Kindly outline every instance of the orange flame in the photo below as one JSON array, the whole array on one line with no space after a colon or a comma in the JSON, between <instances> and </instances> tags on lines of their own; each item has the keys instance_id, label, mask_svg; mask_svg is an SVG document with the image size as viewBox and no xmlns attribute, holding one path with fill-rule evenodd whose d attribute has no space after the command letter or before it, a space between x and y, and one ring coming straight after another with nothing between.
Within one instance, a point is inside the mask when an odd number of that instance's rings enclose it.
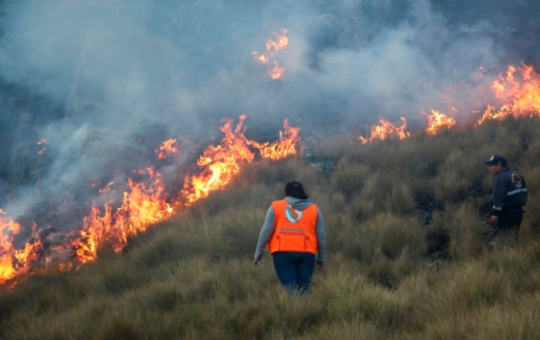
<instances>
[{"instance_id":1,"label":"orange flame","mask_svg":"<svg viewBox=\"0 0 540 340\"><path fill-rule=\"evenodd\" d=\"M271 59L275 57L278 52L288 46L289 42L287 35L287 29L282 29L282 35L281 35L274 31L275 40L269 39L266 44L266 50L262 55L255 51L251 53L256 59L258 61L263 64L267 64ZM268 71L268 74L271 79L279 79L283 74L285 72L285 68L280 66L277 61L274 60L274 67Z\"/></svg>"},{"instance_id":2,"label":"orange flame","mask_svg":"<svg viewBox=\"0 0 540 340\"><path fill-rule=\"evenodd\" d=\"M13 244L14 238L20 231L21 225L15 222L0 209L0 284L31 271L36 272L35 265L48 266L54 265L58 270L66 270L72 267L72 263L58 263L57 254L73 254L73 259L81 264L97 260L98 249L106 244L119 253L128 243L129 238L147 230L150 226L165 220L174 214L177 200L168 197L161 174L152 167L133 171L133 176L144 176L145 180L137 181L132 178L128 179L127 187L121 198L109 199L101 208L94 204L88 216L83 219L83 227L67 235L68 243L50 247L45 250L41 239L37 235L37 226L34 224L30 238L22 248L16 249ZM186 177L183 190L179 194L178 201L185 201L187 206L198 200L206 197L213 191L223 189L239 171L243 162L252 162L256 156L253 150L258 151L261 157L276 160L296 153L296 145L299 141L299 128L291 127L286 119L284 123L284 131L280 133L280 140L273 143L259 143L247 139L244 134L245 130L243 126L246 116L242 115L236 127L232 128L233 120L225 119L221 130L225 135L218 146L209 146L203 153L197 163L202 171L197 175ZM115 182L110 182L99 190L100 194L113 195L111 188ZM97 181L89 185L95 187L101 183ZM173 143L163 145L173 146ZM11 281L15 284L20 281Z\"/></svg>"},{"instance_id":3,"label":"orange flame","mask_svg":"<svg viewBox=\"0 0 540 340\"><path fill-rule=\"evenodd\" d=\"M298 136L300 128L289 127L288 119L284 121L284 128L285 132L280 132L280 141L272 143L259 143L255 141L248 140L244 134L245 130L242 126L247 116L241 115L235 129L232 129L232 120L228 119L223 120L225 123L221 130L225 135L219 145L208 147L198 161L197 165L203 168L200 174L186 178L182 193L186 200L188 205L208 196L213 191L220 190L224 188L241 169L241 163L253 161L255 154L250 150L248 146L252 146L258 150L262 158L266 158L274 160L278 160L297 153L296 146L299 140Z\"/></svg>"},{"instance_id":4,"label":"orange flame","mask_svg":"<svg viewBox=\"0 0 540 340\"><path fill-rule=\"evenodd\" d=\"M6 217L6 213L0 209L0 284L4 284L8 280L29 270L32 264L36 262L43 250L43 246L40 239L35 237L37 226L33 225L30 239L26 242L24 247L20 249L15 249L13 242L14 238L19 232L21 228L20 224L15 222L10 218Z\"/></svg>"},{"instance_id":5,"label":"orange flame","mask_svg":"<svg viewBox=\"0 0 540 340\"><path fill-rule=\"evenodd\" d=\"M289 156L297 153L296 145L297 145L299 141L299 137L300 127L290 127L289 122L286 118L284 124L284 130L280 132L280 140L272 143L267 142L265 143L258 143L254 141L249 142L251 145L258 149L262 158L270 159L275 161L281 159L285 158Z\"/></svg>"},{"instance_id":6,"label":"orange flame","mask_svg":"<svg viewBox=\"0 0 540 340\"><path fill-rule=\"evenodd\" d=\"M269 71L268 75L269 73L270 78L275 80L281 78L281 77L285 71L285 69L284 67L280 67L277 61L274 60L274 65L275 65L273 69Z\"/></svg>"},{"instance_id":7,"label":"orange flame","mask_svg":"<svg viewBox=\"0 0 540 340\"><path fill-rule=\"evenodd\" d=\"M145 170L149 178L148 184L128 179L129 190L124 191L122 204L113 214L112 202L105 203L103 215L98 207L93 207L90 216L84 218L82 230L78 231L78 238L73 242L77 260L82 263L93 261L97 258L97 249L103 244L108 244L117 252L121 251L127 244L129 238L147 230L150 225L163 221L172 215L174 211L165 192L165 187L159 172L155 172L151 167Z\"/></svg>"},{"instance_id":8,"label":"orange flame","mask_svg":"<svg viewBox=\"0 0 540 340\"><path fill-rule=\"evenodd\" d=\"M495 97L504 103L497 111L494 106L489 105L481 118L478 120L477 125L481 125L487 120L501 120L508 116L520 117L529 116L540 116L540 74L536 73L533 66L523 65L520 67L509 66L505 74L499 75L499 79L495 80L492 84L492 89L495 93Z\"/></svg>"},{"instance_id":9,"label":"orange flame","mask_svg":"<svg viewBox=\"0 0 540 340\"><path fill-rule=\"evenodd\" d=\"M165 141L160 145L159 149L155 149L155 152L158 158L164 160L171 156L173 154L178 153L179 150L177 146L177 139L172 139L172 138Z\"/></svg>"},{"instance_id":10,"label":"orange flame","mask_svg":"<svg viewBox=\"0 0 540 340\"><path fill-rule=\"evenodd\" d=\"M289 43L287 35L287 29L282 29L282 36L276 32L272 33L276 38L276 40L268 39L266 45L266 51L262 54L259 55L259 53L255 51L251 53L256 57L256 59L260 62L264 64L268 63L278 52L286 47Z\"/></svg>"},{"instance_id":11,"label":"orange flame","mask_svg":"<svg viewBox=\"0 0 540 340\"><path fill-rule=\"evenodd\" d=\"M372 142L376 140L385 140L391 137L396 137L400 140L405 139L410 136L410 132L405 131L407 125L405 117L401 117L403 124L399 127L394 126L389 122L381 118L379 120L378 124L374 124L371 128L371 134L368 138L361 136L359 137L361 144L367 144Z\"/></svg>"},{"instance_id":12,"label":"orange flame","mask_svg":"<svg viewBox=\"0 0 540 340\"><path fill-rule=\"evenodd\" d=\"M16 223L10 218L6 217L6 213L0 209L0 284L2 284L9 279L15 276L18 272L14 265L14 254L15 250L13 247L13 238L20 230L20 224Z\"/></svg>"},{"instance_id":13,"label":"orange flame","mask_svg":"<svg viewBox=\"0 0 540 340\"><path fill-rule=\"evenodd\" d=\"M32 229L31 236L30 240L33 242L26 242L24 248L14 251L14 256L16 260L17 264L17 268L19 272L24 272L28 270L32 264L37 261L39 257L43 250L43 246L40 238L37 238L36 235L37 226L34 222Z\"/></svg>"},{"instance_id":14,"label":"orange flame","mask_svg":"<svg viewBox=\"0 0 540 340\"><path fill-rule=\"evenodd\" d=\"M250 162L254 159L254 155L247 145L247 140L244 135L245 128L242 127L247 115L241 115L235 129L231 128L233 121L229 119L224 119L224 126L220 129L225 135L219 145L215 146L209 146L203 153L197 161L197 166L204 168L200 175L191 176L186 178L184 184L184 188L182 192L188 203L191 204L200 199L207 197L212 191L219 190L225 187L240 170L240 166L239 162L245 161Z\"/></svg>"},{"instance_id":15,"label":"orange flame","mask_svg":"<svg viewBox=\"0 0 540 340\"><path fill-rule=\"evenodd\" d=\"M445 128L449 129L456 124L456 120L443 114L440 112L435 110L431 110L431 115L426 115L428 122L428 126L426 130L427 134L436 135L440 129Z\"/></svg>"}]
</instances>

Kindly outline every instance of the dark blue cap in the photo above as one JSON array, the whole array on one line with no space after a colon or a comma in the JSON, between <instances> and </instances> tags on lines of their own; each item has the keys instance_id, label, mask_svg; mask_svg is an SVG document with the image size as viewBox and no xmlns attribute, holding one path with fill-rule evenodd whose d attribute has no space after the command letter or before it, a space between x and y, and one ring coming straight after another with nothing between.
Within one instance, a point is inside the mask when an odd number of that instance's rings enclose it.
<instances>
[{"instance_id":1,"label":"dark blue cap","mask_svg":"<svg viewBox=\"0 0 540 340\"><path fill-rule=\"evenodd\" d=\"M485 164L490 166L495 165L499 164L500 162L502 166L506 167L508 163L506 159L504 157L497 155L493 155L489 160L482 162Z\"/></svg>"}]
</instances>

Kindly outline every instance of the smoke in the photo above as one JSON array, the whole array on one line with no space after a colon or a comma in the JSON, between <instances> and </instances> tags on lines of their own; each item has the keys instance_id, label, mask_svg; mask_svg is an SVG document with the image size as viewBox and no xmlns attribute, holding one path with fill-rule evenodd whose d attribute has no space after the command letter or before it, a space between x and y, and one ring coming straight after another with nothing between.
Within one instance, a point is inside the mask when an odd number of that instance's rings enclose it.
<instances>
[{"instance_id":1,"label":"smoke","mask_svg":"<svg viewBox=\"0 0 540 340\"><path fill-rule=\"evenodd\" d=\"M271 138L286 117L300 125L307 134L317 131L346 131L351 125L370 124L380 116L397 118L401 114L418 121L424 119L420 112L437 109L447 112L454 106L461 117L468 117L472 110L483 108L487 100L489 80L504 69L504 47L499 44L499 32L490 21L458 23L449 19L452 15L426 1L261 1L253 3L210 1L95 0L91 1L56 0L52 1L24 0L4 5L4 16L0 26L0 82L11 89L5 96L40 99L35 105L1 103L0 129L19 127L21 112L30 112L32 128L25 136L30 144L42 138L48 138L47 152L35 166L41 169L38 185L28 179L18 184L29 186L12 197L6 209L22 214L37 202L47 199L49 205L75 193L74 204L81 204L91 199L78 191L93 180L108 180L147 165L155 147L166 138L176 137L187 155L163 170L174 174L197 150L194 145L210 141L222 116L234 117L243 112L252 113L247 123L255 138ZM265 68L254 60L251 51L263 51L266 40L283 27L289 28L290 45L276 57L287 70L279 81L268 80ZM11 156L0 155L6 161L22 147L16 143L11 148ZM479 76L480 67L486 70Z\"/></svg>"},{"instance_id":2,"label":"smoke","mask_svg":"<svg viewBox=\"0 0 540 340\"><path fill-rule=\"evenodd\" d=\"M332 92L334 97L341 97L346 104L342 109L347 112L347 116L357 121L359 117L373 120L378 115L382 116L403 115L415 118L423 111L435 108L448 112L451 106L456 106L463 116L469 115L472 110L480 107L486 103L486 81L478 81L477 77L480 67L490 70L499 69L500 63L492 39L484 35L472 34L474 27L462 27L458 30L450 30L443 17L433 12L426 2L421 2L413 7L409 17L396 27L382 31L360 48L325 52L320 55L321 81L326 91Z\"/></svg>"}]
</instances>

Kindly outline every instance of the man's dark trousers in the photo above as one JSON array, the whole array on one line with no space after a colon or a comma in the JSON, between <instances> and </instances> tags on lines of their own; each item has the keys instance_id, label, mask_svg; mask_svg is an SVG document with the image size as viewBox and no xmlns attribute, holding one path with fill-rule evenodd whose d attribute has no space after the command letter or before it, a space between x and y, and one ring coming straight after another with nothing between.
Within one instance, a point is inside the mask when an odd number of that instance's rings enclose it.
<instances>
[{"instance_id":1,"label":"man's dark trousers","mask_svg":"<svg viewBox=\"0 0 540 340\"><path fill-rule=\"evenodd\" d=\"M521 206L512 206L510 207L505 207L499 217L496 230L496 236L509 236L517 241L522 220L522 216L523 214Z\"/></svg>"}]
</instances>

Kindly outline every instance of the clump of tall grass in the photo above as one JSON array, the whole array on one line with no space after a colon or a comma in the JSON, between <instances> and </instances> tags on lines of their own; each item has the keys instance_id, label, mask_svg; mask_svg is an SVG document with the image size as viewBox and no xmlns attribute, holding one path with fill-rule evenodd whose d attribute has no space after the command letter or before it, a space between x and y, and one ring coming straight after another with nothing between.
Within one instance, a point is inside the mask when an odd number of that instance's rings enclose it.
<instances>
[{"instance_id":1,"label":"clump of tall grass","mask_svg":"<svg viewBox=\"0 0 540 340\"><path fill-rule=\"evenodd\" d=\"M490 225L484 224L478 213L478 210L473 203L460 203L462 204L447 207L444 211L435 213L433 217L433 228L442 230L449 235L450 241L448 252L453 259L458 260L463 260L477 257L483 254L489 241L488 236Z\"/></svg>"},{"instance_id":2,"label":"clump of tall grass","mask_svg":"<svg viewBox=\"0 0 540 340\"><path fill-rule=\"evenodd\" d=\"M366 166L360 163L353 162L346 158L342 158L338 164L336 169L331 178L329 189L333 192L339 192L349 199L354 196L358 195L370 177L373 171Z\"/></svg>"},{"instance_id":3,"label":"clump of tall grass","mask_svg":"<svg viewBox=\"0 0 540 340\"><path fill-rule=\"evenodd\" d=\"M425 229L416 218L400 218L394 215L386 214L381 214L359 225L349 236L349 241L345 249L345 254L364 263L369 263L380 257L387 259L394 260L405 254L410 258L416 259L425 254L427 248L425 234Z\"/></svg>"}]
</instances>

